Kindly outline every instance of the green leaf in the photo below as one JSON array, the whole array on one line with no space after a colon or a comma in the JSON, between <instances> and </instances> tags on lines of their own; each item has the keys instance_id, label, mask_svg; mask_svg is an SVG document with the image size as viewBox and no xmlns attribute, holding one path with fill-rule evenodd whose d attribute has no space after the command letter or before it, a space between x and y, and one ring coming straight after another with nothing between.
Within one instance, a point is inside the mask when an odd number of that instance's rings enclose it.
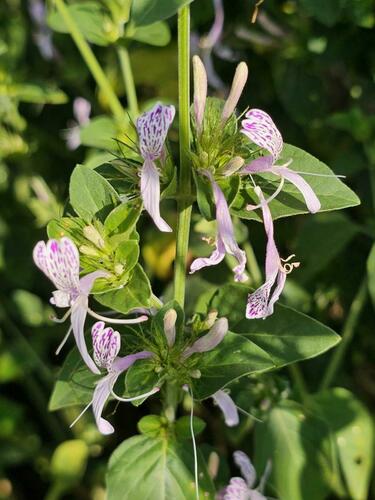
<instances>
[{"instance_id":1,"label":"green leaf","mask_svg":"<svg viewBox=\"0 0 375 500\"><path fill-rule=\"evenodd\" d=\"M324 500L328 492L328 487L324 479L323 469L331 462L323 447L323 441L328 432L328 428L322 420L305 411L301 405L291 401L284 401L272 409L266 422L256 425L255 440L255 466L258 474L262 474L268 461L272 463L271 477L267 483L276 494L278 500Z\"/></svg>"},{"instance_id":2,"label":"green leaf","mask_svg":"<svg viewBox=\"0 0 375 500\"><path fill-rule=\"evenodd\" d=\"M128 313L133 309L140 307L150 307L149 301L151 297L151 287L148 279L145 273L139 264L137 264L130 280L123 288L106 293L100 294L94 296L99 303L124 314Z\"/></svg>"},{"instance_id":3,"label":"green leaf","mask_svg":"<svg viewBox=\"0 0 375 500\"><path fill-rule=\"evenodd\" d=\"M249 374L262 372L274 368L275 366L270 356L261 348L241 335L228 332L221 343L214 350L199 355L195 354L197 361L196 367L201 373L201 378L193 380L193 393L195 398L204 399L210 396L217 391L240 377Z\"/></svg>"},{"instance_id":4,"label":"green leaf","mask_svg":"<svg viewBox=\"0 0 375 500\"><path fill-rule=\"evenodd\" d=\"M155 364L152 359L150 360L140 360L129 368L126 373L125 382L125 388L124 397L134 397L150 391L157 386L160 387L162 383L159 383L159 376L155 371ZM145 399L141 399L133 402L133 406L138 406L143 403Z\"/></svg>"},{"instance_id":5,"label":"green leaf","mask_svg":"<svg viewBox=\"0 0 375 500\"><path fill-rule=\"evenodd\" d=\"M190 416L183 416L177 420L174 427L177 439L182 440L191 439ZM206 428L206 424L203 420L199 418L194 416L193 419L193 428L195 436L200 434Z\"/></svg>"},{"instance_id":6,"label":"green leaf","mask_svg":"<svg viewBox=\"0 0 375 500\"><path fill-rule=\"evenodd\" d=\"M323 24L330 27L336 24L339 20L343 12L344 7L346 6L347 0L331 0L328 2L325 0L299 0L302 6L306 11L310 15Z\"/></svg>"},{"instance_id":7,"label":"green leaf","mask_svg":"<svg viewBox=\"0 0 375 500\"><path fill-rule=\"evenodd\" d=\"M375 246L374 244L371 250L367 261L367 266L368 282L369 292L374 306L375 308Z\"/></svg>"},{"instance_id":8,"label":"green leaf","mask_svg":"<svg viewBox=\"0 0 375 500\"><path fill-rule=\"evenodd\" d=\"M92 373L83 362L78 350L75 347L68 355L65 360L54 387L49 403L49 410L53 411L70 406L88 404L91 400L95 384L100 377Z\"/></svg>"},{"instance_id":9,"label":"green leaf","mask_svg":"<svg viewBox=\"0 0 375 500\"><path fill-rule=\"evenodd\" d=\"M68 96L61 90L49 87L42 84L28 84L16 84L0 85L0 94L5 95L23 102L38 104L65 104L68 100Z\"/></svg>"},{"instance_id":10,"label":"green leaf","mask_svg":"<svg viewBox=\"0 0 375 500\"><path fill-rule=\"evenodd\" d=\"M110 17L99 3L92 1L88 1L71 4L66 6L71 16L77 25L80 31L86 40L100 46L106 46L116 39L115 34L111 32L114 27L111 22ZM64 19L56 9L48 13L47 21L49 26L55 31L61 33L70 33L65 24Z\"/></svg>"},{"instance_id":11,"label":"green leaf","mask_svg":"<svg viewBox=\"0 0 375 500\"><path fill-rule=\"evenodd\" d=\"M55 480L60 481L65 485L69 487L69 485L74 484L81 480L86 468L89 451L87 444L83 441L79 439L75 439L73 440L69 440L62 443L56 448L51 459L51 468L50 472Z\"/></svg>"},{"instance_id":12,"label":"green leaf","mask_svg":"<svg viewBox=\"0 0 375 500\"><path fill-rule=\"evenodd\" d=\"M168 44L171 40L171 36L169 27L167 23L162 21L161 21L145 26L141 26L129 25L125 32L125 37L139 42L155 46L164 46Z\"/></svg>"},{"instance_id":13,"label":"green leaf","mask_svg":"<svg viewBox=\"0 0 375 500\"><path fill-rule=\"evenodd\" d=\"M146 436L153 437L160 437L167 427L168 422L166 418L158 415L146 415L138 422L137 426L140 433Z\"/></svg>"},{"instance_id":14,"label":"green leaf","mask_svg":"<svg viewBox=\"0 0 375 500\"><path fill-rule=\"evenodd\" d=\"M220 315L228 318L230 330L253 342L269 354L276 368L320 355L336 345L340 341L340 337L332 330L314 319L309 317L286 306L276 305L274 314L263 320L248 320L245 316L245 310L248 291L246 287L238 285L226 285L220 289L211 302L210 306L220 311Z\"/></svg>"},{"instance_id":15,"label":"green leaf","mask_svg":"<svg viewBox=\"0 0 375 500\"><path fill-rule=\"evenodd\" d=\"M104 226L109 235L112 239L117 241L119 237L124 238L131 234L134 230L141 213L142 206L140 203L124 202L119 205L111 211L104 222Z\"/></svg>"},{"instance_id":16,"label":"green leaf","mask_svg":"<svg viewBox=\"0 0 375 500\"><path fill-rule=\"evenodd\" d=\"M313 409L323 418L333 435L343 476L350 496L354 500L367 500L374 458L374 444L375 431L371 416L365 406L353 396L350 392L343 388L333 388L312 396L313 400Z\"/></svg>"},{"instance_id":17,"label":"green leaf","mask_svg":"<svg viewBox=\"0 0 375 500\"><path fill-rule=\"evenodd\" d=\"M115 254L115 266L122 266L126 275L134 268L138 261L139 257L139 246L137 240L128 240L128 241L120 243L117 248Z\"/></svg>"},{"instance_id":18,"label":"green leaf","mask_svg":"<svg viewBox=\"0 0 375 500\"><path fill-rule=\"evenodd\" d=\"M321 212L329 211L346 208L358 205L360 201L356 194L339 179L334 174L329 167L308 153L296 147L286 144L285 143L280 164L290 159L294 160L288 168L295 171L329 175L325 177L309 175L302 175L309 184L321 202ZM303 197L294 185L286 180L283 189L279 195L269 204L273 219L301 214L308 213ZM242 188L231 207L231 213L245 219L261 220L258 211L246 211L246 205L250 203L257 205L259 201L249 180L246 188ZM257 183L261 187L267 199L276 190L280 182L280 178L272 174L258 174L254 176Z\"/></svg>"},{"instance_id":19,"label":"green leaf","mask_svg":"<svg viewBox=\"0 0 375 500\"><path fill-rule=\"evenodd\" d=\"M115 139L117 137L118 133L117 127L115 121L111 118L107 116L97 116L93 118L85 125L80 128L80 140L82 145L102 149L110 150L114 151L117 147Z\"/></svg>"},{"instance_id":20,"label":"green leaf","mask_svg":"<svg viewBox=\"0 0 375 500\"><path fill-rule=\"evenodd\" d=\"M299 281L305 283L326 267L350 242L358 232L359 228L343 213L329 213L315 216L306 220L298 237L298 241L294 251L298 258L303 264L300 269L298 275Z\"/></svg>"},{"instance_id":21,"label":"green leaf","mask_svg":"<svg viewBox=\"0 0 375 500\"><path fill-rule=\"evenodd\" d=\"M178 9L192 2L192 0L137 0L133 2L131 12L131 20L138 26L145 26L168 18L177 13Z\"/></svg>"},{"instance_id":22,"label":"green leaf","mask_svg":"<svg viewBox=\"0 0 375 500\"><path fill-rule=\"evenodd\" d=\"M181 445L173 440L161 437L155 438L143 435L133 437L123 442L113 453L109 462L107 476L107 496L112 500L133 500L137 498L144 500L195 500L193 462L191 446ZM214 498L214 492L212 483L208 475L205 465L199 453L199 496L201 500L208 498Z\"/></svg>"},{"instance_id":23,"label":"green leaf","mask_svg":"<svg viewBox=\"0 0 375 500\"><path fill-rule=\"evenodd\" d=\"M77 164L71 176L69 189L70 201L72 206L77 214L88 222L95 216L103 220L119 201L118 195L110 183L95 171Z\"/></svg>"}]
</instances>

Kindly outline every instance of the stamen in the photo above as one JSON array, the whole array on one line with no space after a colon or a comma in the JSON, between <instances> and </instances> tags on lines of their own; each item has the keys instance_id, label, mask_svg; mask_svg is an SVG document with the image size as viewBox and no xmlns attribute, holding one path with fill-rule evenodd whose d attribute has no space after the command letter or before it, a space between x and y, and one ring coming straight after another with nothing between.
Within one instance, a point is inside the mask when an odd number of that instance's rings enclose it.
<instances>
[{"instance_id":1,"label":"stamen","mask_svg":"<svg viewBox=\"0 0 375 500\"><path fill-rule=\"evenodd\" d=\"M114 393L113 388L111 390L111 395L116 399L119 401L124 402L129 402L138 400L149 397L150 396L160 391L160 389L159 387L155 387L150 391L141 395L136 396L131 398L123 398Z\"/></svg>"},{"instance_id":2,"label":"stamen","mask_svg":"<svg viewBox=\"0 0 375 500\"><path fill-rule=\"evenodd\" d=\"M70 326L67 333L60 344L55 352L55 355L58 355L68 339L72 330L72 326Z\"/></svg>"},{"instance_id":3,"label":"stamen","mask_svg":"<svg viewBox=\"0 0 375 500\"><path fill-rule=\"evenodd\" d=\"M273 199L277 197L277 196L281 191L284 185L285 180L284 177L281 177L281 179L280 183L278 187L272 195L266 200L265 199L265 203L269 204ZM257 205L253 205L249 204L246 206L246 210L251 211L249 210L254 210L262 207L262 203L261 203Z\"/></svg>"},{"instance_id":4,"label":"stamen","mask_svg":"<svg viewBox=\"0 0 375 500\"><path fill-rule=\"evenodd\" d=\"M89 308L88 307L87 311L89 315L99 320L104 321L111 324L134 324L143 322L149 320L148 316L144 315L137 317L139 318L125 319L118 319L106 317L96 313Z\"/></svg>"},{"instance_id":5,"label":"stamen","mask_svg":"<svg viewBox=\"0 0 375 500\"><path fill-rule=\"evenodd\" d=\"M207 243L208 245L213 246L215 243L215 239L212 237L203 236L201 239L203 241Z\"/></svg>"},{"instance_id":6,"label":"stamen","mask_svg":"<svg viewBox=\"0 0 375 500\"><path fill-rule=\"evenodd\" d=\"M58 323L62 323L66 321L66 320L69 316L71 312L71 308L69 308L67 312L60 318L59 318L56 316L50 316L50 318L53 322Z\"/></svg>"},{"instance_id":7,"label":"stamen","mask_svg":"<svg viewBox=\"0 0 375 500\"><path fill-rule=\"evenodd\" d=\"M336 174L323 174L308 172L301 171L297 171L293 170L293 172L302 175L306 175L319 177L323 177L332 178L332 177L339 178L346 178L346 175Z\"/></svg>"},{"instance_id":8,"label":"stamen","mask_svg":"<svg viewBox=\"0 0 375 500\"><path fill-rule=\"evenodd\" d=\"M88 409L92 404L92 402L91 400L88 404L78 416L70 425L69 428L72 428L76 423Z\"/></svg>"},{"instance_id":9,"label":"stamen","mask_svg":"<svg viewBox=\"0 0 375 500\"><path fill-rule=\"evenodd\" d=\"M246 411L240 407L236 405L235 405L239 412L260 423L263 423L264 421Z\"/></svg>"},{"instance_id":10,"label":"stamen","mask_svg":"<svg viewBox=\"0 0 375 500\"><path fill-rule=\"evenodd\" d=\"M298 268L300 266L300 262L295 262L289 263L290 260L295 257L295 254L293 254L291 255L285 259L280 258L280 261L286 264L284 264L284 265L280 263L280 270L286 274L290 274L293 270L294 268Z\"/></svg>"}]
</instances>

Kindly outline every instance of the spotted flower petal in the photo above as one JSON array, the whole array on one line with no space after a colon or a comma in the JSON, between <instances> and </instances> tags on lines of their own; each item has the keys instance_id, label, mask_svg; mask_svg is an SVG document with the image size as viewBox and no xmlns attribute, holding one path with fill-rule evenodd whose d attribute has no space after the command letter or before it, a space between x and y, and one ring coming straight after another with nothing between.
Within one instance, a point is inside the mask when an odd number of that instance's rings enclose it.
<instances>
[{"instance_id":1,"label":"spotted flower petal","mask_svg":"<svg viewBox=\"0 0 375 500\"><path fill-rule=\"evenodd\" d=\"M283 148L283 139L272 119L267 113L259 109L252 109L245 114L246 118L242 122L242 128L241 132L247 136L251 141L260 147L267 150L271 155L274 163L278 159Z\"/></svg>"},{"instance_id":2,"label":"spotted flower petal","mask_svg":"<svg viewBox=\"0 0 375 500\"><path fill-rule=\"evenodd\" d=\"M175 109L173 105L162 105L161 103L157 103L151 110L142 114L137 121L137 130L140 142L140 150L143 158L153 161L161 157L168 130L175 116Z\"/></svg>"},{"instance_id":3,"label":"spotted flower petal","mask_svg":"<svg viewBox=\"0 0 375 500\"><path fill-rule=\"evenodd\" d=\"M93 349L93 355L96 365L102 368L107 368L111 367L120 350L121 340L119 332L110 327L105 328L105 323L101 321L94 323L91 331L92 335Z\"/></svg>"}]
</instances>

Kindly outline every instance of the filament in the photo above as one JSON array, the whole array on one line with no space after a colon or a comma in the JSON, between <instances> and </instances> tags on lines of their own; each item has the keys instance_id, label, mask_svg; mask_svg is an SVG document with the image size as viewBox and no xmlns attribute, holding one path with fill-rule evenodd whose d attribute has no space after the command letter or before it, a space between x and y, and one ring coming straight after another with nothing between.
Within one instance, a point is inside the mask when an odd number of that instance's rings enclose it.
<instances>
[{"instance_id":1,"label":"filament","mask_svg":"<svg viewBox=\"0 0 375 500\"><path fill-rule=\"evenodd\" d=\"M51 316L50 318L53 322L58 323L62 323L66 321L66 320L69 316L71 312L71 308L69 308L67 312L60 318L59 318L56 316Z\"/></svg>"},{"instance_id":2,"label":"filament","mask_svg":"<svg viewBox=\"0 0 375 500\"><path fill-rule=\"evenodd\" d=\"M124 402L129 402L138 400L149 397L150 396L160 391L160 388L158 387L154 387L152 390L144 394L129 398L123 398L114 393L113 388L111 390L111 395L116 399L119 401Z\"/></svg>"},{"instance_id":3,"label":"filament","mask_svg":"<svg viewBox=\"0 0 375 500\"><path fill-rule=\"evenodd\" d=\"M242 408L236 405L235 405L239 412L249 417L260 423L263 423L263 420L262 420L257 417L256 417L250 413L246 411Z\"/></svg>"},{"instance_id":4,"label":"filament","mask_svg":"<svg viewBox=\"0 0 375 500\"><path fill-rule=\"evenodd\" d=\"M281 180L279 185L278 187L272 195L266 200L265 199L265 203L269 204L281 191L284 185L285 180L283 176L281 176ZM253 205L249 204L246 206L246 210L254 210L262 207L263 204L261 203L257 205Z\"/></svg>"},{"instance_id":5,"label":"filament","mask_svg":"<svg viewBox=\"0 0 375 500\"><path fill-rule=\"evenodd\" d=\"M72 428L76 423L88 409L92 404L92 402L91 400L88 404L70 425L69 428Z\"/></svg>"},{"instance_id":6,"label":"filament","mask_svg":"<svg viewBox=\"0 0 375 500\"><path fill-rule=\"evenodd\" d=\"M194 403L193 392L191 388L192 387L188 387L190 395L192 400L191 402L190 421L190 429L192 440L193 445L194 463L194 469L195 487L196 499L199 500L199 494L198 471L198 467L197 450L195 438L193 425L194 409Z\"/></svg>"},{"instance_id":7,"label":"filament","mask_svg":"<svg viewBox=\"0 0 375 500\"><path fill-rule=\"evenodd\" d=\"M66 334L62 341L59 345L56 351L55 350L55 355L58 355L68 339L72 330L72 326L70 326L67 333Z\"/></svg>"},{"instance_id":8,"label":"filament","mask_svg":"<svg viewBox=\"0 0 375 500\"><path fill-rule=\"evenodd\" d=\"M114 324L133 324L143 322L149 320L148 316L144 315L137 317L139 318L125 319L119 319L106 317L96 313L89 308L87 310L89 315L99 320Z\"/></svg>"}]
</instances>

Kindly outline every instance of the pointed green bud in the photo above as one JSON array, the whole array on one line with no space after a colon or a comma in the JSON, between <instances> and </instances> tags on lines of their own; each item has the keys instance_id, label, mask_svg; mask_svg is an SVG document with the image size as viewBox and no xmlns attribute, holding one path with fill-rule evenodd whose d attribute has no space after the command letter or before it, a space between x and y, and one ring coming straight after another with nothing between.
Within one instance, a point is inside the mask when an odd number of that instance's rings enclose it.
<instances>
[{"instance_id":1,"label":"pointed green bud","mask_svg":"<svg viewBox=\"0 0 375 500\"><path fill-rule=\"evenodd\" d=\"M196 54L192 60L193 66L194 88L194 110L196 122L198 133L200 133L202 129L205 108L207 96L207 76L205 68L200 58Z\"/></svg>"},{"instance_id":2,"label":"pointed green bud","mask_svg":"<svg viewBox=\"0 0 375 500\"><path fill-rule=\"evenodd\" d=\"M171 347L174 345L175 341L176 332L176 328L175 326L177 318L177 314L175 310L173 309L169 309L166 313L164 317L164 330L167 341L168 346Z\"/></svg>"}]
</instances>

